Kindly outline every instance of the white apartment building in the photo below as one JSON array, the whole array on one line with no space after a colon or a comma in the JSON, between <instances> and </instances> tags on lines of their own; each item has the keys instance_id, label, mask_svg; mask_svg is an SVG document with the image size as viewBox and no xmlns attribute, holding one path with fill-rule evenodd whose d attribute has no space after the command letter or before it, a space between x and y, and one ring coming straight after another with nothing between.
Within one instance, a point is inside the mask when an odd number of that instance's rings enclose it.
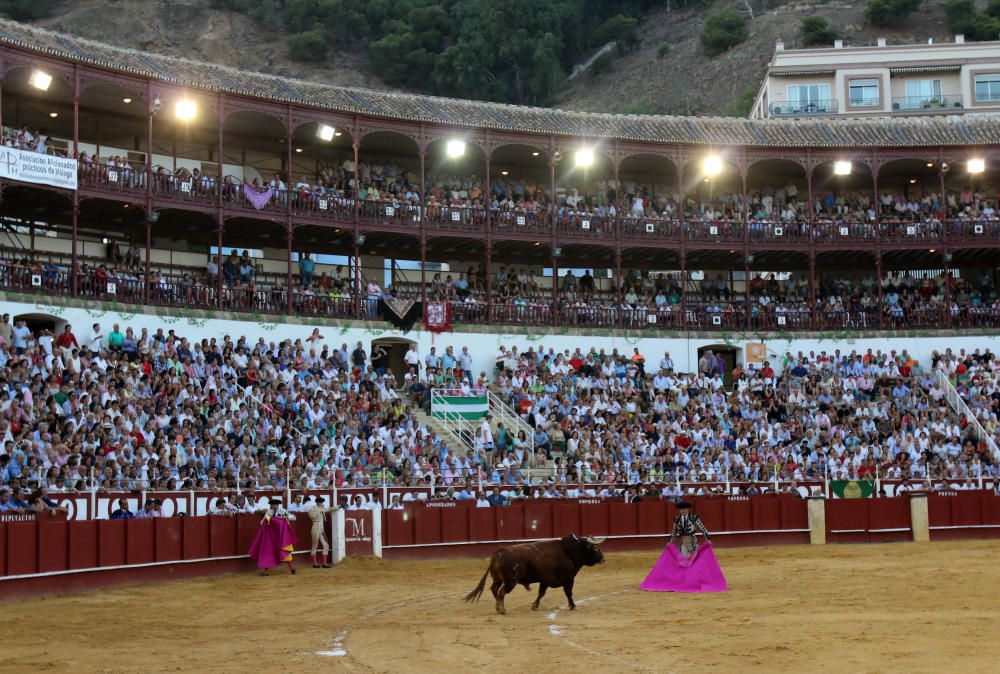
<instances>
[{"instance_id":1,"label":"white apartment building","mask_svg":"<svg viewBox=\"0 0 1000 674\"><path fill-rule=\"evenodd\" d=\"M963 35L956 35L954 42L907 45L887 45L885 38L879 38L876 46L846 47L840 39L830 48L785 49L783 42L778 42L750 114L753 119L828 116L840 117L988 114L1000 113L1000 42L965 42Z\"/></svg>"}]
</instances>

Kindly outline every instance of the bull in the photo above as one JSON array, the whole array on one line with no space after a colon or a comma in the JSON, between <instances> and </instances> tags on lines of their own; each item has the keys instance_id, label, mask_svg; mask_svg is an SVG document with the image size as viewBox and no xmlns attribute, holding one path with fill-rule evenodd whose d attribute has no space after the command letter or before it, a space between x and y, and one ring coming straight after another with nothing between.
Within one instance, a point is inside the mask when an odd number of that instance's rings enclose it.
<instances>
[{"instance_id":1,"label":"bull","mask_svg":"<svg viewBox=\"0 0 1000 674\"><path fill-rule=\"evenodd\" d=\"M573 534L561 539L522 544L501 548L492 555L489 565L477 587L465 597L464 601L471 602L479 599L484 590L487 577L492 576L493 582L490 589L496 601L497 614L506 614L504 597L520 584L530 591L532 583L539 583L538 595L531 607L536 611L548 588L563 588L571 610L575 609L572 592L576 575L583 566L591 566L604 562L604 556L600 548L603 538L581 538Z\"/></svg>"}]
</instances>

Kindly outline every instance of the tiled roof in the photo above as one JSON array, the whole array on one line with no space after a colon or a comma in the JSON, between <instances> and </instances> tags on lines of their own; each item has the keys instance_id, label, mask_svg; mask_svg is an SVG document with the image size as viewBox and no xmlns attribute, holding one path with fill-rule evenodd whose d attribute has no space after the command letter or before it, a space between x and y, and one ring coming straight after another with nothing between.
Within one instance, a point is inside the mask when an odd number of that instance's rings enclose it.
<instances>
[{"instance_id":1,"label":"tiled roof","mask_svg":"<svg viewBox=\"0 0 1000 674\"><path fill-rule=\"evenodd\" d=\"M758 147L894 147L950 145L959 146L1000 144L1000 116L991 115L896 118L780 120L751 120L738 118L635 115L579 112L481 102L328 85L239 70L230 67L125 49L8 20L0 20L0 43L70 61L212 91L229 92L277 102L300 104L334 111L471 128L678 144L751 146Z\"/></svg>"}]
</instances>

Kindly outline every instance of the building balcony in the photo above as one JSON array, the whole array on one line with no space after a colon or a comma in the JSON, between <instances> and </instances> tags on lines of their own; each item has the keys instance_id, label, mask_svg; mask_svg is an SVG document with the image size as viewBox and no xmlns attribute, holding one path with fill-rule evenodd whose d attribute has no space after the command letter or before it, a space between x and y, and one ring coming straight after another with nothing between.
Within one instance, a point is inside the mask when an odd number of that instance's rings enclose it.
<instances>
[{"instance_id":1,"label":"building balcony","mask_svg":"<svg viewBox=\"0 0 1000 674\"><path fill-rule=\"evenodd\" d=\"M774 117L789 117L836 114L838 111L838 103L836 99L805 102L795 101L775 101L770 103L769 108L769 116Z\"/></svg>"},{"instance_id":2,"label":"building balcony","mask_svg":"<svg viewBox=\"0 0 1000 674\"><path fill-rule=\"evenodd\" d=\"M947 96L908 96L892 98L892 112L911 112L934 111L945 112L949 111L962 110L964 106L961 95L949 95Z\"/></svg>"}]
</instances>

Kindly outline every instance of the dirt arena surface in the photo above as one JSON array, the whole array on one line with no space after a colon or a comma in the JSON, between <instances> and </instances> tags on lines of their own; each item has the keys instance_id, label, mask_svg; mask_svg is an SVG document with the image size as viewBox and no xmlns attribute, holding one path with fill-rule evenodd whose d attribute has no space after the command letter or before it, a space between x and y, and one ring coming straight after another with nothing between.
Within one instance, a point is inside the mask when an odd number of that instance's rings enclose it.
<instances>
[{"instance_id":1,"label":"dirt arena surface","mask_svg":"<svg viewBox=\"0 0 1000 674\"><path fill-rule=\"evenodd\" d=\"M688 595L640 592L637 587L658 556L656 552L609 553L605 565L581 570L574 595L579 609L569 612L562 592L550 589L537 613L529 608L534 595L519 588L507 599L508 616L497 616L488 591L477 605L460 601L486 570L486 559L415 561L348 560L333 570L302 569L292 578L285 569L266 579L252 574L150 584L0 605L4 621L2 671L210 672L307 671L358 672L640 672L997 672L1000 665L995 649L1000 613L1000 540L953 543L760 547L716 551L731 588L726 594Z\"/></svg>"}]
</instances>

